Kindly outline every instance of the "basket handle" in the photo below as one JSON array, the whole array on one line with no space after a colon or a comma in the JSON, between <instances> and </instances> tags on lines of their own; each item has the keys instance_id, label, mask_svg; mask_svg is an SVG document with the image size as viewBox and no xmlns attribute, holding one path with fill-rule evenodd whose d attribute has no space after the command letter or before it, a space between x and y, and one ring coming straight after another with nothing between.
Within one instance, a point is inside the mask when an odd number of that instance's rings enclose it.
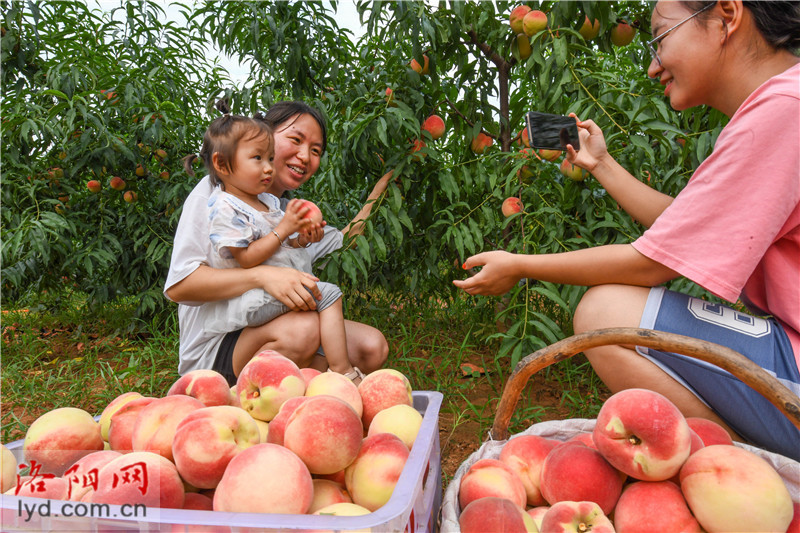
<instances>
[{"instance_id":1,"label":"basket handle","mask_svg":"<svg viewBox=\"0 0 800 533\"><path fill-rule=\"evenodd\" d=\"M511 416L518 402L522 390L532 374L552 364L569 358L587 349L608 345L633 345L682 354L711 363L727 371L741 380L763 396L779 409L794 425L800 429L800 400L785 386L752 361L732 349L706 341L672 333L640 328L609 328L590 331L575 335L554 343L527 356L520 361L506 382L496 413L491 433L493 439L504 440L509 437L508 427Z\"/></svg>"}]
</instances>

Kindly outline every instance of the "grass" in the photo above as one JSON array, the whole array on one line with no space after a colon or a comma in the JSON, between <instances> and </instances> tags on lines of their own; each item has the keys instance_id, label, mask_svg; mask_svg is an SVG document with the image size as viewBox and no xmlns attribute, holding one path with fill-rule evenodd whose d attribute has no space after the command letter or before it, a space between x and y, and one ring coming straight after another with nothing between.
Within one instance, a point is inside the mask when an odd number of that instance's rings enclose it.
<instances>
[{"instance_id":1,"label":"grass","mask_svg":"<svg viewBox=\"0 0 800 533\"><path fill-rule=\"evenodd\" d=\"M78 407L96 415L116 396L132 390L147 396L163 396L177 378L178 335L176 315L147 324L130 322L134 302L121 302L90 312L80 293L66 292L23 307L26 302L2 310L2 389L0 395L2 410L2 442L23 438L28 426L42 413L58 407ZM486 437L493 422L495 409L510 370L508 360L496 360L499 344L483 341L496 328L493 313L484 310L465 294L448 300L400 298L377 292L350 298L346 312L347 316L382 329L391 347L389 365L408 376L415 390L437 390L445 394L440 416L440 434L443 457L450 452L459 463L459 454L474 451ZM509 427L513 434L543 420L594 416L607 393L582 355L552 366L532 377L521 397ZM462 366L468 364L481 371L463 373Z\"/></svg>"}]
</instances>

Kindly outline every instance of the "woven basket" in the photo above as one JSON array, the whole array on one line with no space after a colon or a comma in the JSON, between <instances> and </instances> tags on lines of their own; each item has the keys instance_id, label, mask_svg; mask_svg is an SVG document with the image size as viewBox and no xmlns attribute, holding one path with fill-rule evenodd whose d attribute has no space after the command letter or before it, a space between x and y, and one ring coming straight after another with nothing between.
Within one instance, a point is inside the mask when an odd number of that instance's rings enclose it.
<instances>
[{"instance_id":1,"label":"woven basket","mask_svg":"<svg viewBox=\"0 0 800 533\"><path fill-rule=\"evenodd\" d=\"M444 494L441 512L441 532L446 533L460 531L458 520L459 514L458 492L462 477L474 462L484 458L498 458L502 448L509 438L508 425L525 384L534 373L554 363L568 358L587 349L600 346L624 344L641 346L690 356L717 365L740 379L775 405L796 427L800 428L800 400L776 379L739 353L723 346L675 334L637 328L610 328L576 335L555 343L528 356L521 361L506 382L488 440L460 465ZM565 441L581 433L593 432L595 419L569 419L535 424L517 435L536 435L551 439ZM788 489L794 502L800 503L800 463L784 456L741 443L734 444L761 456L779 473Z\"/></svg>"}]
</instances>

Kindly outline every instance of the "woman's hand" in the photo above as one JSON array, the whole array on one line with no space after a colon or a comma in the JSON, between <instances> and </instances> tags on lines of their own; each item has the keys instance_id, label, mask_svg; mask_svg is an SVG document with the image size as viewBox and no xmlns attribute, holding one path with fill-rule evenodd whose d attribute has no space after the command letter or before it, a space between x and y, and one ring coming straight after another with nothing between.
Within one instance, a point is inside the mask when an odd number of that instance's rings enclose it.
<instances>
[{"instance_id":1,"label":"woman's hand","mask_svg":"<svg viewBox=\"0 0 800 533\"><path fill-rule=\"evenodd\" d=\"M484 267L477 274L464 280L454 280L453 284L458 287L473 295L498 295L506 293L519 281L520 277L516 272L515 255L504 251L492 251L481 253L468 258L463 265L464 270L479 266Z\"/></svg>"},{"instance_id":2,"label":"woman's hand","mask_svg":"<svg viewBox=\"0 0 800 533\"><path fill-rule=\"evenodd\" d=\"M602 159L609 156L602 130L592 120L580 121L574 113L570 113L570 116L576 119L579 132L580 146L580 150L576 152L571 145L568 145L566 157L568 161L575 165L592 172Z\"/></svg>"},{"instance_id":3,"label":"woman's hand","mask_svg":"<svg viewBox=\"0 0 800 533\"><path fill-rule=\"evenodd\" d=\"M364 205L349 224L342 229L342 233L347 237L355 237L363 232L364 223L370 215L373 205L381 195L385 192L392 177L394 170L389 170L377 182L368 196Z\"/></svg>"},{"instance_id":4,"label":"woman's hand","mask_svg":"<svg viewBox=\"0 0 800 533\"><path fill-rule=\"evenodd\" d=\"M298 245L304 247L308 244L321 241L324 235L323 227L328 223L324 221L320 224L315 224L313 223L304 229L298 236Z\"/></svg>"},{"instance_id":5,"label":"woman's hand","mask_svg":"<svg viewBox=\"0 0 800 533\"><path fill-rule=\"evenodd\" d=\"M293 311L307 311L316 309L316 300L321 299L322 295L316 284L320 279L312 275L292 268L262 265L254 268L260 269L261 288L277 299Z\"/></svg>"}]
</instances>

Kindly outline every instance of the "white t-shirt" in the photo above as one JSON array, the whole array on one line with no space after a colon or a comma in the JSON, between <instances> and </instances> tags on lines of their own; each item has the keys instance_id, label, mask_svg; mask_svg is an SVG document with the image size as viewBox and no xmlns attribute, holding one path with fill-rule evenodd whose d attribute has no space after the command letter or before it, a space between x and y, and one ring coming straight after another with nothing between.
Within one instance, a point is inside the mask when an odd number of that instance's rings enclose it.
<instances>
[{"instance_id":1,"label":"white t-shirt","mask_svg":"<svg viewBox=\"0 0 800 533\"><path fill-rule=\"evenodd\" d=\"M208 200L214 188L207 175L195 187L184 202L180 219L176 230L170 266L165 286L165 297L167 290L185 278L201 265L208 265L212 252L212 246L209 237ZM211 368L224 335L209 334L203 330L203 322L197 318L199 308L203 302L179 302L178 310L180 333L179 361L178 370L181 375L191 370ZM339 230L330 226L325 226L323 239L306 249L310 256L311 263L342 246L343 236Z\"/></svg>"}]
</instances>

